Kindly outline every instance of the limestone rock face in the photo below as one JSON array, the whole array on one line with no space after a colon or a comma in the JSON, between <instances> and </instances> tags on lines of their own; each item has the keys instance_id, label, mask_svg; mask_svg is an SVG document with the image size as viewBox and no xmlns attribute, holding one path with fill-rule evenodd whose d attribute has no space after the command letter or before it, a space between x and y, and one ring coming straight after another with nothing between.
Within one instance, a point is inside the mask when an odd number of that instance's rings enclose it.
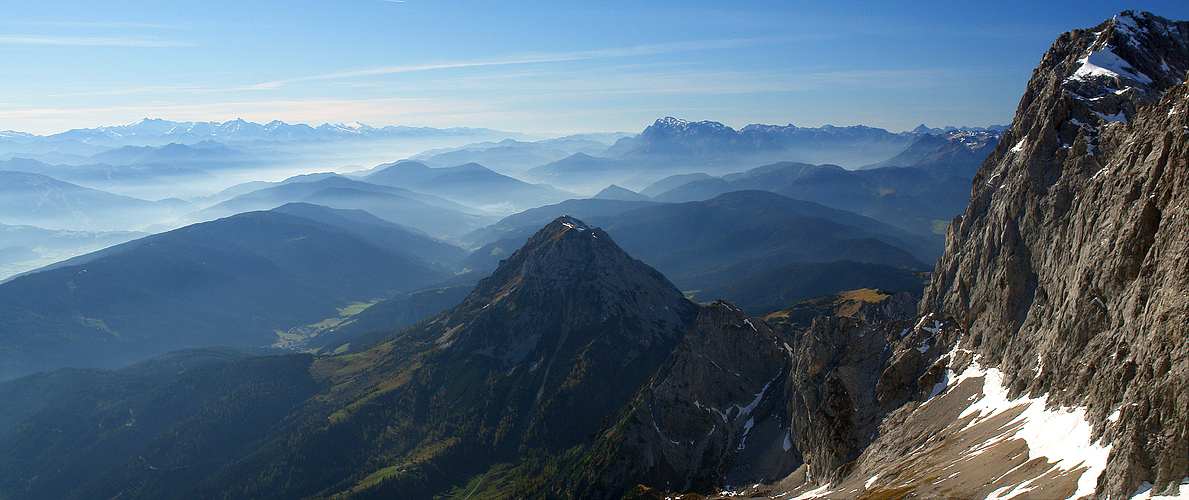
<instances>
[{"instance_id":1,"label":"limestone rock face","mask_svg":"<svg viewBox=\"0 0 1189 500\"><path fill-rule=\"evenodd\" d=\"M1014 393L1049 394L1051 403L1087 407L1089 417L1112 450L1106 473L1099 478L1098 495L1116 498L1132 495L1143 480L1155 483L1154 493L1168 491L1189 475L1189 341L1189 87L1183 81L1189 68L1189 23L1169 21L1150 14L1126 12L1093 29L1063 34L1046 54L1028 86L1013 123L974 181L970 206L949 228L946 248L920 307L921 311L955 318L968 334L961 343L1004 372ZM1107 416L1118 410L1119 418L1108 425Z\"/></svg>"},{"instance_id":2,"label":"limestone rock face","mask_svg":"<svg viewBox=\"0 0 1189 500\"><path fill-rule=\"evenodd\" d=\"M667 491L689 491L712 492L731 484L754 482L767 478L783 477L800 465L800 456L791 447L782 385L789 369L786 338L758 319L753 319L729 304L719 302L704 308L698 319L668 359L617 420L599 439L605 446L595 446L591 454L597 479L583 490L580 498L619 498L627 488L640 483Z\"/></svg>"},{"instance_id":3,"label":"limestone rock face","mask_svg":"<svg viewBox=\"0 0 1189 500\"><path fill-rule=\"evenodd\" d=\"M861 454L880 434L879 426L888 413L909 403L926 399L943 376L944 367L932 366L939 355L956 340L958 330L953 322L943 322L927 316L915 321L903 320L870 324L852 317L818 317L789 351L792 360L791 375L787 380L785 388L793 445L803 453L808 473L806 480L814 484L833 482L847 474Z\"/></svg>"},{"instance_id":4,"label":"limestone rock face","mask_svg":"<svg viewBox=\"0 0 1189 500\"><path fill-rule=\"evenodd\" d=\"M879 425L888 413L913 401L924 401L944 377L944 366L934 362L959 334L956 324L929 317L872 324L850 316L820 316L807 328L782 332L722 301L703 308L697 320L655 375L565 474L569 477L554 488L555 493L580 498L617 498L637 483L660 491L710 493L758 483L770 483L801 469L802 482L829 482L845 474L868 445L880 434Z\"/></svg>"}]
</instances>

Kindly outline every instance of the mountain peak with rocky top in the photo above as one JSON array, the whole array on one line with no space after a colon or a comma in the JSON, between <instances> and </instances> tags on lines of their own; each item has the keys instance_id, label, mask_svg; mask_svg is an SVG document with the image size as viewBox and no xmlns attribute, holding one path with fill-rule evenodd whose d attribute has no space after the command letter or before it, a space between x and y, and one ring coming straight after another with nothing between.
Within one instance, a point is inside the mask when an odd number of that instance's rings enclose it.
<instances>
[{"instance_id":1,"label":"mountain peak with rocky top","mask_svg":"<svg viewBox=\"0 0 1189 500\"><path fill-rule=\"evenodd\" d=\"M1089 31L1074 31L1062 36L1046 56L1043 66L1051 60L1062 59L1055 69L1054 77L1060 77L1060 91L1079 105L1071 107L1065 133L1062 138L1063 144L1071 143L1070 134L1078 131L1093 136L1100 127L1115 122L1129 122L1137 109L1154 102L1170 87L1184 81L1189 65L1189 23L1169 20L1146 12L1125 11Z\"/></svg>"},{"instance_id":2,"label":"mountain peak with rocky top","mask_svg":"<svg viewBox=\"0 0 1189 500\"><path fill-rule=\"evenodd\" d=\"M544 321L555 322L569 332L585 331L597 337L609 332L634 338L630 343L645 347L677 340L697 307L661 274L623 251L606 232L569 215L563 215L550 222L528 239L524 246L505 259L491 276L479 282L474 291L460 306L458 317L447 320L447 324L460 327L439 338L438 343L444 347L454 346L468 352L484 353L513 362L523 360L542 337L553 334L524 326Z\"/></svg>"}]
</instances>

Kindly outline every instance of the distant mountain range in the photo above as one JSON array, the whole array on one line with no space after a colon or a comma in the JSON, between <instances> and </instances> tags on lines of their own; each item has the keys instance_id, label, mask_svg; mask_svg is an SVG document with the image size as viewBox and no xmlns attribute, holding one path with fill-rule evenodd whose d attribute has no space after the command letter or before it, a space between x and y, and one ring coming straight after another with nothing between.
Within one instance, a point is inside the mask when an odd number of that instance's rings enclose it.
<instances>
[{"instance_id":1,"label":"distant mountain range","mask_svg":"<svg viewBox=\"0 0 1189 500\"><path fill-rule=\"evenodd\" d=\"M445 167L473 163L477 163L510 175L519 175L526 169L558 160L575 153L599 154L618 139L630 135L625 133L603 133L601 134L582 134L566 137L528 142L506 139L497 143L476 143L454 148L427 151L410 157L410 160L418 161L434 166Z\"/></svg>"},{"instance_id":2,"label":"distant mountain range","mask_svg":"<svg viewBox=\"0 0 1189 500\"><path fill-rule=\"evenodd\" d=\"M290 124L277 120L263 124L238 119L225 122L180 122L147 118L134 124L76 129L45 136L10 132L0 137L0 141L16 143L75 141L79 143L110 147L131 146L160 146L171 143L191 144L209 140L220 142L243 142L258 141L279 142L302 141L326 141L350 139L435 137L448 136L482 138L495 136L522 137L521 134L502 132L490 129L461 127L445 129L427 127L388 126L377 128L355 122L312 126L305 124Z\"/></svg>"},{"instance_id":3,"label":"distant mountain range","mask_svg":"<svg viewBox=\"0 0 1189 500\"><path fill-rule=\"evenodd\" d=\"M753 124L738 130L713 121L693 122L667 117L658 120L636 136L622 138L602 153L592 154L582 152L527 170L524 175L528 179L575 191L593 193L611 183L633 190L642 190L665 177L703 172L715 175L723 175L774 162L827 163L853 168L878 163L901 154L924 136L953 137L981 137L993 147L998 137L998 128L991 130L966 128L942 131L918 127L914 132L892 133L882 129L862 126L809 128ZM930 148L921 145L922 157L912 158L912 163L918 162L942 145L938 144ZM953 168L946 158L938 158L939 168ZM909 166L907 161L898 166Z\"/></svg>"},{"instance_id":4,"label":"distant mountain range","mask_svg":"<svg viewBox=\"0 0 1189 500\"><path fill-rule=\"evenodd\" d=\"M968 200L971 178L960 175L969 172L971 163L959 163L927 169L920 166L904 167L883 167L864 170L848 170L836 165L815 165L792 162L781 162L719 177L682 175L664 179L641 191L655 192L672 185L677 186L655 195L653 200L665 202L702 201L728 192L748 189L770 191L795 199L805 200L867 216L940 242L945 227L964 207ZM681 184L684 179L695 179Z\"/></svg>"}]
</instances>

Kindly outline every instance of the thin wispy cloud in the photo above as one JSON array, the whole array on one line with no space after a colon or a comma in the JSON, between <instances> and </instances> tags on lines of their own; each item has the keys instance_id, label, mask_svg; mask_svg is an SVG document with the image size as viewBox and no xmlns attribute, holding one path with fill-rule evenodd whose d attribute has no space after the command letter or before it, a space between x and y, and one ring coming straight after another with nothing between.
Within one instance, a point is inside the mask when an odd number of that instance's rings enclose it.
<instances>
[{"instance_id":1,"label":"thin wispy cloud","mask_svg":"<svg viewBox=\"0 0 1189 500\"><path fill-rule=\"evenodd\" d=\"M710 40L641 45L630 47L568 52L527 54L511 58L448 62L432 64L393 66L277 80L249 86L244 89L264 90L277 88L292 83L308 81L351 78L424 71L448 69L577 61L664 54L677 52L736 48L778 42L779 38L747 38L743 39Z\"/></svg>"},{"instance_id":2,"label":"thin wispy cloud","mask_svg":"<svg viewBox=\"0 0 1189 500\"><path fill-rule=\"evenodd\" d=\"M62 37L40 36L6 36L0 35L0 45L45 45L68 46L113 46L136 47L169 47L192 46L195 44L184 42L123 38L99 37Z\"/></svg>"},{"instance_id":3,"label":"thin wispy cloud","mask_svg":"<svg viewBox=\"0 0 1189 500\"><path fill-rule=\"evenodd\" d=\"M129 28L146 29L181 29L181 26L147 23L125 22L64 21L10 21L3 24L25 26L48 27L66 27L105 28L125 29Z\"/></svg>"}]
</instances>

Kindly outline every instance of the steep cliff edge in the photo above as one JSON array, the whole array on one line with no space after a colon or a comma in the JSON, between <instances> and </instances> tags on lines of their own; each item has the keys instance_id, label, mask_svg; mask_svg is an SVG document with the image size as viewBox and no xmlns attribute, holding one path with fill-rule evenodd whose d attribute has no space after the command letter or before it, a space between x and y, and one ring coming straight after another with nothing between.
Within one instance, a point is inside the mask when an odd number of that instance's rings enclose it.
<instances>
[{"instance_id":1,"label":"steep cliff edge","mask_svg":"<svg viewBox=\"0 0 1189 500\"><path fill-rule=\"evenodd\" d=\"M1063 34L1045 55L1021 101L1015 120L974 181L970 206L949 228L946 249L920 307L923 312L953 316L967 333L959 345L981 356L981 361L1002 371L1012 396L1048 394L1049 406L1084 407L1100 441L1112 447L1106 470L1098 480L1099 497L1128 498L1143 481L1152 482L1156 493L1174 490L1189 473L1189 342L1189 256L1189 87L1182 83L1189 66L1189 23L1169 21L1150 14L1126 12L1093 29Z\"/></svg>"},{"instance_id":2,"label":"steep cliff edge","mask_svg":"<svg viewBox=\"0 0 1189 500\"><path fill-rule=\"evenodd\" d=\"M936 340L943 346L893 377L880 376L884 389L916 392L885 414L869 441L857 442L861 455L852 462L805 453L806 467L773 485L756 485L743 494L766 498L1131 498L1146 487L1150 494L1178 494L1189 481L1189 342L1189 121L1189 24L1129 10L1092 29L1062 34L1043 58L1021 100L1015 120L974 180L969 207L948 228L946 249L919 306L922 321L945 320ZM869 408L858 398L837 406L839 414ZM793 420L792 429L820 429L821 422L804 423ZM811 442L820 446L839 442L819 436Z\"/></svg>"}]
</instances>

